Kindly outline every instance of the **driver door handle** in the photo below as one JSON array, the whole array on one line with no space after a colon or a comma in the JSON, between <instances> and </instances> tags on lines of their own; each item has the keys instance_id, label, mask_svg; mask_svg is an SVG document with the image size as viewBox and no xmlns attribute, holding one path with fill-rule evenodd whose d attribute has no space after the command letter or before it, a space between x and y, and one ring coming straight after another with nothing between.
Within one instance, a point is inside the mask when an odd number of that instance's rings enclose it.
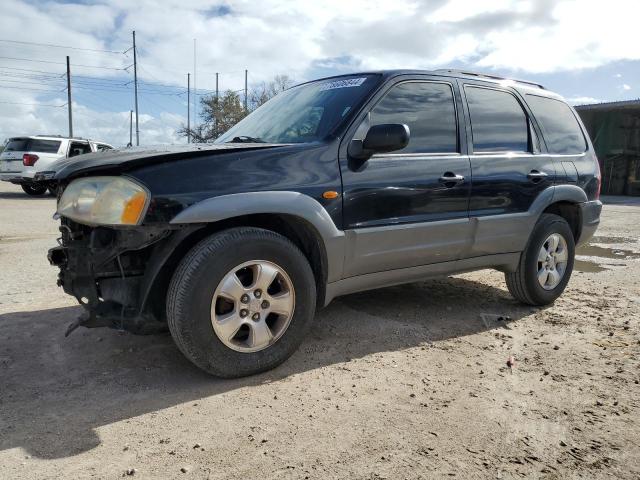
<instances>
[{"instance_id":1,"label":"driver door handle","mask_svg":"<svg viewBox=\"0 0 640 480\"><path fill-rule=\"evenodd\" d=\"M440 183L444 184L447 188L451 188L465 181L465 177L462 175L455 174L451 172L445 172L439 179Z\"/></svg>"},{"instance_id":2,"label":"driver door handle","mask_svg":"<svg viewBox=\"0 0 640 480\"><path fill-rule=\"evenodd\" d=\"M527 178L529 179L533 182L538 182L548 177L548 174L542 171L534 170L532 170L528 173Z\"/></svg>"}]
</instances>

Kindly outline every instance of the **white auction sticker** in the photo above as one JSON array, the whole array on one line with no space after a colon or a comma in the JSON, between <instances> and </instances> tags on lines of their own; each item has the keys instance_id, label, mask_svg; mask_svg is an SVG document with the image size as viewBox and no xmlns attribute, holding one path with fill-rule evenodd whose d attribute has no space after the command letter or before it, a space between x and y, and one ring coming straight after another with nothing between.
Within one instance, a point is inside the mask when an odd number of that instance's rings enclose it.
<instances>
[{"instance_id":1,"label":"white auction sticker","mask_svg":"<svg viewBox=\"0 0 640 480\"><path fill-rule=\"evenodd\" d=\"M324 91L334 89L353 87L357 87L362 85L366 79L366 76L361 78L355 78L339 80L333 81L329 83L325 84L320 87L320 91Z\"/></svg>"}]
</instances>

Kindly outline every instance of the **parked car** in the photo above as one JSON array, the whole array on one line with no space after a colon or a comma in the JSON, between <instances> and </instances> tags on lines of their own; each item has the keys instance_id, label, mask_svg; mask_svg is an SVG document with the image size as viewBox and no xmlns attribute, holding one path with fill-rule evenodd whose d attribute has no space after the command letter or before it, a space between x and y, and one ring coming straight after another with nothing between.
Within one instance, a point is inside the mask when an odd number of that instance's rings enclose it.
<instances>
[{"instance_id":1,"label":"parked car","mask_svg":"<svg viewBox=\"0 0 640 480\"><path fill-rule=\"evenodd\" d=\"M26 194L33 195L43 195L50 186L49 180L53 177L55 163L61 159L75 157L87 153L111 149L111 145L101 142L96 142L80 138L70 138L58 136L37 136L14 137L7 140L4 150L0 155L0 180L6 181L21 185Z\"/></svg>"},{"instance_id":2,"label":"parked car","mask_svg":"<svg viewBox=\"0 0 640 480\"><path fill-rule=\"evenodd\" d=\"M67 328L109 326L145 334L167 325L179 349L193 364L214 375L233 378L273 368L294 353L312 324L316 310L340 295L490 267L504 272L508 289L517 300L530 305L549 305L564 291L573 270L575 247L591 238L598 226L602 205L599 198L601 176L593 147L576 113L561 97L535 84L449 70L445 71L390 71L339 76L303 83L277 95L210 145L89 155L64 167L56 176L63 190L56 209L62 223L60 245L49 251L50 262L60 268L59 284L82 304L86 313Z\"/></svg>"}]
</instances>

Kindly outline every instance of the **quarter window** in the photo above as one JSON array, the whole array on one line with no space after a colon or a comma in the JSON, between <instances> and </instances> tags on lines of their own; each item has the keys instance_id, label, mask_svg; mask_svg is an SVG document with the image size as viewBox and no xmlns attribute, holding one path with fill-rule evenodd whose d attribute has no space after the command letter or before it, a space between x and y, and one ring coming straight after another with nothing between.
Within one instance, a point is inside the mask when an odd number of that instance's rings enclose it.
<instances>
[{"instance_id":1,"label":"quarter window","mask_svg":"<svg viewBox=\"0 0 640 480\"><path fill-rule=\"evenodd\" d=\"M471 119L474 152L498 152L507 151L524 152L529 150L529 134L528 123L526 115L517 99L511 94L507 92L479 87L465 86L465 91Z\"/></svg>"},{"instance_id":2,"label":"quarter window","mask_svg":"<svg viewBox=\"0 0 640 480\"><path fill-rule=\"evenodd\" d=\"M371 110L371 125L392 123L408 125L410 130L410 140L408 146L393 153L449 153L458 151L456 117L452 88L449 84L428 82L406 82L393 87L377 105Z\"/></svg>"},{"instance_id":3,"label":"quarter window","mask_svg":"<svg viewBox=\"0 0 640 480\"><path fill-rule=\"evenodd\" d=\"M586 149L586 141L583 133L574 114L569 106L564 102L551 98L542 97L535 95L527 95L526 99L534 115L540 126L550 154L576 154L583 153Z\"/></svg>"}]
</instances>

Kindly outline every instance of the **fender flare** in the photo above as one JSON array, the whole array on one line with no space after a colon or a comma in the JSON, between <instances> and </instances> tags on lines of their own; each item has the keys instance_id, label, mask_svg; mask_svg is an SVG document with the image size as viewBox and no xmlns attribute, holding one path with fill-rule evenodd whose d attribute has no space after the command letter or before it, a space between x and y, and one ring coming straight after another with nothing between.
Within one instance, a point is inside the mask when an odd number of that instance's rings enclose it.
<instances>
[{"instance_id":1,"label":"fender flare","mask_svg":"<svg viewBox=\"0 0 640 480\"><path fill-rule=\"evenodd\" d=\"M327 262L327 281L332 282L341 278L344 260L344 232L338 229L325 208L317 201L308 195L292 191L264 191L223 195L206 199L192 205L181 212L170 221L171 224L196 224L211 223L239 216L258 214L280 214L289 215L304 220L314 228L324 244Z\"/></svg>"},{"instance_id":2,"label":"fender flare","mask_svg":"<svg viewBox=\"0 0 640 480\"><path fill-rule=\"evenodd\" d=\"M551 186L541 192L534 201L528 211L534 216L536 221L545 209L554 203L565 201L577 204L583 203L589 201L583 189L575 185L568 185L559 185Z\"/></svg>"}]
</instances>

